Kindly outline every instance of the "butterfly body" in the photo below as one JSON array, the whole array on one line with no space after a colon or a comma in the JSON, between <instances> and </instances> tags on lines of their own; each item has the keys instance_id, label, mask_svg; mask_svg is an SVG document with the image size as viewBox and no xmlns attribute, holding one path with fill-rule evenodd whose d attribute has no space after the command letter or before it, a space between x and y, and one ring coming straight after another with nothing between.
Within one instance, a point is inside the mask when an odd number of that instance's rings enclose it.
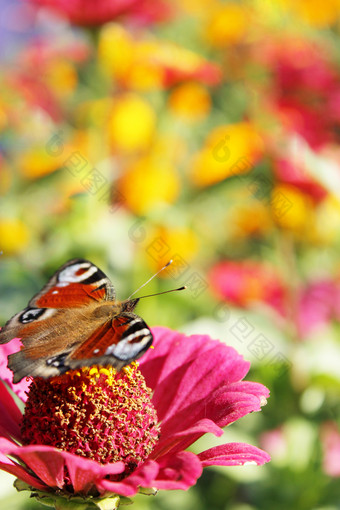
<instances>
[{"instance_id":1,"label":"butterfly body","mask_svg":"<svg viewBox=\"0 0 340 510\"><path fill-rule=\"evenodd\" d=\"M32 298L25 309L12 317L0 332L0 343L5 343L16 337L21 338L23 348L18 352L10 355L8 365L14 374L13 382L19 382L23 377L28 376L48 378L82 366L90 366L94 364L111 365L119 370L141 356L152 344L152 334L145 321L133 312L138 302L138 298L120 302L116 301L114 287L105 274L92 263L82 259L76 259L68 262L61 267L38 294Z\"/></svg>"}]
</instances>

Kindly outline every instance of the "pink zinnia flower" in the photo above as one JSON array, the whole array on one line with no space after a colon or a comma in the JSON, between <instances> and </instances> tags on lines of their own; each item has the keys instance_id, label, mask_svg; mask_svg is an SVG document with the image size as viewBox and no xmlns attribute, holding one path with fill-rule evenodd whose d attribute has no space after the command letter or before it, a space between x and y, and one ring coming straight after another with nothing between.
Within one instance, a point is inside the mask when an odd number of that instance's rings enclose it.
<instances>
[{"instance_id":1,"label":"pink zinnia flower","mask_svg":"<svg viewBox=\"0 0 340 510\"><path fill-rule=\"evenodd\" d=\"M0 384L0 443L1 461L0 468L18 477L17 488L32 488L34 495L55 500L61 496L91 498L94 503L110 497L113 505L119 504L119 496L132 496L144 488L165 489L186 489L195 484L204 466L215 465L231 466L252 463L260 465L270 460L269 455L256 447L242 443L229 443L214 447L197 455L186 449L208 431L219 437L223 432L222 428L253 411L259 411L269 392L262 384L242 381L250 366L234 349L204 335L187 336L164 328L153 328L155 348L145 354L138 367L134 363L117 374L112 368L94 367L86 368L46 380L35 378L28 389L29 381L12 384L9 370L5 367L5 357L18 349L18 339L1 348L3 356L0 366L0 374L22 400L27 396L24 418L4 384Z\"/></svg>"}]
</instances>

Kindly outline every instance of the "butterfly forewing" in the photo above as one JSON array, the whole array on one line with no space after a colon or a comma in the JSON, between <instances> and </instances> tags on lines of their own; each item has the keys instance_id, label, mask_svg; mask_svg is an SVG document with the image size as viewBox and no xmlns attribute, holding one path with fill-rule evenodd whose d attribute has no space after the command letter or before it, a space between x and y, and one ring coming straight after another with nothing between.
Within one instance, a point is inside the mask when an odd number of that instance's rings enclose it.
<instances>
[{"instance_id":1,"label":"butterfly forewing","mask_svg":"<svg viewBox=\"0 0 340 510\"><path fill-rule=\"evenodd\" d=\"M114 288L108 277L96 266L87 260L81 259L74 259L63 265L52 277L39 293L34 296L27 305L31 307L67 308L72 307L82 306L94 300L115 300L115 294Z\"/></svg>"},{"instance_id":2,"label":"butterfly forewing","mask_svg":"<svg viewBox=\"0 0 340 510\"><path fill-rule=\"evenodd\" d=\"M113 285L103 272L92 263L83 259L74 259L63 265L51 278L41 291L32 298L25 309L12 317L6 324L0 333L0 343L6 343L15 337L26 338L22 331L24 325L35 322L48 320L53 322L53 316L56 316L58 309L84 306L95 301L106 300L115 300L115 294Z\"/></svg>"}]
</instances>

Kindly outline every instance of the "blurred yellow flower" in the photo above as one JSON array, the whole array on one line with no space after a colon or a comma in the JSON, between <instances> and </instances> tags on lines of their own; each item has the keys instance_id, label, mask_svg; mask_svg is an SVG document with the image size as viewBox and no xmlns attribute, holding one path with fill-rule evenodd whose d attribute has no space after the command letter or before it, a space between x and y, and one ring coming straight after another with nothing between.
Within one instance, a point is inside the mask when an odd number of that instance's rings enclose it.
<instances>
[{"instance_id":1,"label":"blurred yellow flower","mask_svg":"<svg viewBox=\"0 0 340 510\"><path fill-rule=\"evenodd\" d=\"M110 24L102 30L99 44L98 57L104 71L116 81L135 90L152 90L170 86L184 80L197 79L204 83L215 84L220 81L220 71L216 64L209 63L206 59L199 54L171 42L158 39L149 34L133 38L127 31L115 24Z\"/></svg>"},{"instance_id":2,"label":"blurred yellow flower","mask_svg":"<svg viewBox=\"0 0 340 510\"><path fill-rule=\"evenodd\" d=\"M20 220L18 219L0 218L0 250L3 251L4 255L14 255L22 252L26 250L30 239L29 231L25 224Z\"/></svg>"},{"instance_id":3,"label":"blurred yellow flower","mask_svg":"<svg viewBox=\"0 0 340 510\"><path fill-rule=\"evenodd\" d=\"M103 134L102 132L103 126L108 120L110 116L113 105L113 99L110 97L102 97L100 98L93 99L86 101L82 101L77 107L75 111L75 115L76 121L78 125L85 125L98 128L101 134L101 139L103 143Z\"/></svg>"},{"instance_id":4,"label":"blurred yellow flower","mask_svg":"<svg viewBox=\"0 0 340 510\"><path fill-rule=\"evenodd\" d=\"M235 2L226 3L222 2L214 8L208 10L208 21L205 29L207 41L213 46L218 48L242 42L246 35L250 25L249 14L249 7L248 7L241 3L233 3Z\"/></svg>"},{"instance_id":5,"label":"blurred yellow flower","mask_svg":"<svg viewBox=\"0 0 340 510\"><path fill-rule=\"evenodd\" d=\"M248 197L248 202L235 206L227 217L227 227L230 229L232 237L238 239L242 239L251 236L257 237L267 234L273 227L273 222L268 208L264 202L256 198L251 200Z\"/></svg>"},{"instance_id":6,"label":"blurred yellow flower","mask_svg":"<svg viewBox=\"0 0 340 510\"><path fill-rule=\"evenodd\" d=\"M170 109L174 114L187 120L195 121L206 116L209 112L211 107L211 99L207 89L200 84L195 82L188 82L180 85L172 91L169 97L169 105Z\"/></svg>"},{"instance_id":7,"label":"blurred yellow flower","mask_svg":"<svg viewBox=\"0 0 340 510\"><path fill-rule=\"evenodd\" d=\"M305 22L316 28L326 27L338 22L340 13L340 0L328 0L321 2L318 0L281 0L281 5L289 9L295 17L296 15Z\"/></svg>"},{"instance_id":8,"label":"blurred yellow flower","mask_svg":"<svg viewBox=\"0 0 340 510\"><path fill-rule=\"evenodd\" d=\"M153 158L163 159L169 162L174 165L177 165L183 158L187 157L188 151L187 141L178 133L172 132L167 132L163 134L158 134L153 142L152 147L152 154Z\"/></svg>"},{"instance_id":9,"label":"blurred yellow flower","mask_svg":"<svg viewBox=\"0 0 340 510\"><path fill-rule=\"evenodd\" d=\"M180 188L180 184L178 175L175 169L170 163L165 160L151 157L146 157L140 159L127 169L119 182L119 190L123 197L125 205L138 215L146 214L163 203L173 203L177 198Z\"/></svg>"},{"instance_id":10,"label":"blurred yellow flower","mask_svg":"<svg viewBox=\"0 0 340 510\"><path fill-rule=\"evenodd\" d=\"M143 62L142 63L136 62L136 64L131 67L128 79L128 83L130 87L137 90L146 91L150 90L159 89L163 87L163 74L160 68L154 65L153 63Z\"/></svg>"},{"instance_id":11,"label":"blurred yellow flower","mask_svg":"<svg viewBox=\"0 0 340 510\"><path fill-rule=\"evenodd\" d=\"M101 29L98 47L98 57L104 71L110 75L116 76L121 79L129 69L133 62L134 48L134 42L129 32L119 25L114 23L108 23Z\"/></svg>"},{"instance_id":12,"label":"blurred yellow flower","mask_svg":"<svg viewBox=\"0 0 340 510\"><path fill-rule=\"evenodd\" d=\"M263 151L263 141L259 133L254 125L248 122L220 126L216 128L211 132L206 141L202 150L195 156L191 171L192 181L199 186L206 186L214 184L223 180L226 178L247 173L251 170L253 165L261 155Z\"/></svg>"},{"instance_id":13,"label":"blurred yellow flower","mask_svg":"<svg viewBox=\"0 0 340 510\"><path fill-rule=\"evenodd\" d=\"M171 258L173 262L166 271L162 272L161 276L167 278L172 275L183 273L189 268L189 265L196 255L199 249L200 244L197 236L193 230L185 226L166 226L162 225L154 228L150 233L145 243L145 250L147 254L147 260L153 270L157 270L167 263Z\"/></svg>"},{"instance_id":14,"label":"blurred yellow flower","mask_svg":"<svg viewBox=\"0 0 340 510\"><path fill-rule=\"evenodd\" d=\"M19 156L17 162L20 172L25 178L34 179L42 177L51 173L60 168L65 157L57 156L52 157L46 150L46 146L39 146L37 147L33 147Z\"/></svg>"},{"instance_id":15,"label":"blurred yellow flower","mask_svg":"<svg viewBox=\"0 0 340 510\"><path fill-rule=\"evenodd\" d=\"M205 19L208 11L214 7L219 5L218 0L180 0L179 4L181 9L191 15L195 15L201 17Z\"/></svg>"},{"instance_id":16,"label":"blurred yellow flower","mask_svg":"<svg viewBox=\"0 0 340 510\"><path fill-rule=\"evenodd\" d=\"M77 85L78 79L76 71L74 65L70 62L64 59L60 58L61 59L55 59L50 61L47 66L44 74L46 83L49 88L58 96L65 96L73 93Z\"/></svg>"},{"instance_id":17,"label":"blurred yellow flower","mask_svg":"<svg viewBox=\"0 0 340 510\"><path fill-rule=\"evenodd\" d=\"M111 23L102 29L98 49L98 58L105 72L111 76L116 80L126 83L131 87L138 90L147 90L161 87L162 83L162 73L153 60L146 58L144 44L150 44L133 40L129 32L119 25Z\"/></svg>"},{"instance_id":18,"label":"blurred yellow flower","mask_svg":"<svg viewBox=\"0 0 340 510\"><path fill-rule=\"evenodd\" d=\"M11 184L12 180L11 175L11 171L7 164L3 162L1 156L0 159L0 195L5 195L9 188Z\"/></svg>"},{"instance_id":19,"label":"blurred yellow flower","mask_svg":"<svg viewBox=\"0 0 340 510\"><path fill-rule=\"evenodd\" d=\"M51 133L50 138L46 138L45 145L34 146L21 154L19 154L15 162L22 176L29 179L37 179L45 176L67 165L68 159L77 151L85 161L89 159L89 147L90 141L88 132L79 130L64 136L62 132ZM88 161L88 170L90 170L90 164Z\"/></svg>"},{"instance_id":20,"label":"blurred yellow flower","mask_svg":"<svg viewBox=\"0 0 340 510\"><path fill-rule=\"evenodd\" d=\"M8 123L8 118L6 110L6 107L4 103L2 105L0 102L0 132L7 127Z\"/></svg>"},{"instance_id":21,"label":"blurred yellow flower","mask_svg":"<svg viewBox=\"0 0 340 510\"><path fill-rule=\"evenodd\" d=\"M315 221L311 227L311 241L323 244L329 244L338 239L339 231L340 205L340 199L334 195L330 195L318 206Z\"/></svg>"},{"instance_id":22,"label":"blurred yellow flower","mask_svg":"<svg viewBox=\"0 0 340 510\"><path fill-rule=\"evenodd\" d=\"M155 112L149 103L138 95L131 93L127 93L120 96L113 107L108 123L108 132L113 149L126 152L131 152L144 150L149 146L155 131L156 123L156 116Z\"/></svg>"},{"instance_id":23,"label":"blurred yellow flower","mask_svg":"<svg viewBox=\"0 0 340 510\"><path fill-rule=\"evenodd\" d=\"M271 200L271 207L273 218L280 227L290 230L301 235L306 233L310 230L315 218L314 211L313 202L310 196L296 188L296 187L284 184L278 184L273 188Z\"/></svg>"}]
</instances>

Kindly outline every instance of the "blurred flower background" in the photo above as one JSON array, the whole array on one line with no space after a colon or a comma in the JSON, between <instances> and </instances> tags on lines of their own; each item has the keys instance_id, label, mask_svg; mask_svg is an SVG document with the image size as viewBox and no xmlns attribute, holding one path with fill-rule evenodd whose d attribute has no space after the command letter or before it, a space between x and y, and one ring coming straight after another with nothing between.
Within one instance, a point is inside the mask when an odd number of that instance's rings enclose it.
<instances>
[{"instance_id":1,"label":"blurred flower background","mask_svg":"<svg viewBox=\"0 0 340 510\"><path fill-rule=\"evenodd\" d=\"M0 0L0 260L0 324L24 306L57 267L72 257L89 258L110 276L122 300L172 257L174 263L148 286L148 294L187 284L187 291L147 299L140 303L138 311L150 326L165 325L189 333L209 334L233 346L253 364L249 379L261 382L271 390L271 398L263 411L239 420L218 442L241 441L259 445L271 454L273 461L262 467L209 468L189 492L172 491L152 497L138 496L136 505L141 509L216 510L337 510L340 502L340 336L340 149L340 0L285 0L224 1L220 0L97 0ZM13 477L1 474L1 504L14 510L41 508L11 487ZM198 447L198 451L219 444L213 436Z\"/></svg>"}]
</instances>

